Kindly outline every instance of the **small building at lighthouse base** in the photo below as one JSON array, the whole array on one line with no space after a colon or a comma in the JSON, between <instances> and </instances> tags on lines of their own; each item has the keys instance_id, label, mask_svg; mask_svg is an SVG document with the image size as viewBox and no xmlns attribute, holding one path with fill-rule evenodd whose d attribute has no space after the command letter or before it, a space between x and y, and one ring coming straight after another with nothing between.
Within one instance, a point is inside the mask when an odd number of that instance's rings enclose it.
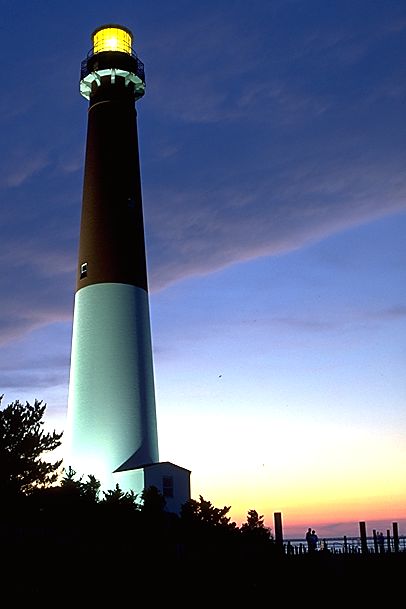
<instances>
[{"instance_id":1,"label":"small building at lighthouse base","mask_svg":"<svg viewBox=\"0 0 406 609\"><path fill-rule=\"evenodd\" d=\"M150 463L128 470L122 470L114 472L114 478L122 489L127 489L131 478L131 488L137 495L141 494L143 490L153 486L162 494L166 502L165 511L173 513L180 514L182 505L191 498L190 477L192 471L167 461L166 462Z\"/></svg>"}]
</instances>

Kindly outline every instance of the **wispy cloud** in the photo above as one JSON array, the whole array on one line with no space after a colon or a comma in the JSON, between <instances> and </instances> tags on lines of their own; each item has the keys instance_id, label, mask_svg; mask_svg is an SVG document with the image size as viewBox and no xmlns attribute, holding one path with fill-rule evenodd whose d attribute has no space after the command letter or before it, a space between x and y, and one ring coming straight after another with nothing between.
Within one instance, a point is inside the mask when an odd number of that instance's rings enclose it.
<instances>
[{"instance_id":1,"label":"wispy cloud","mask_svg":"<svg viewBox=\"0 0 406 609\"><path fill-rule=\"evenodd\" d=\"M41 333L37 333L31 340L0 346L0 357L2 363L0 373L0 393L14 389L23 390L29 388L38 389L66 385L69 373L69 356L64 344L65 340L56 342L45 340Z\"/></svg>"},{"instance_id":2,"label":"wispy cloud","mask_svg":"<svg viewBox=\"0 0 406 609\"><path fill-rule=\"evenodd\" d=\"M53 387L60 385L67 384L69 373L68 362L63 369L58 370L50 360L47 367L41 370L23 370L19 369L13 370L7 373L2 372L0 376L0 383L1 391L12 389L16 389L20 390L29 389L34 387L37 389Z\"/></svg>"},{"instance_id":3,"label":"wispy cloud","mask_svg":"<svg viewBox=\"0 0 406 609\"><path fill-rule=\"evenodd\" d=\"M399 305L390 308L372 311L371 311L366 315L369 319L381 321L394 321L406 318L406 305Z\"/></svg>"},{"instance_id":4,"label":"wispy cloud","mask_svg":"<svg viewBox=\"0 0 406 609\"><path fill-rule=\"evenodd\" d=\"M160 289L169 283L194 274L204 274L239 261L291 251L345 229L367 221L403 210L406 205L406 181L397 173L372 164L327 163L324 168L322 162L316 167L303 165L299 171L294 167L272 177L239 177L235 184L212 186L201 191L151 192L148 197L152 202L148 217L151 281L153 289Z\"/></svg>"},{"instance_id":5,"label":"wispy cloud","mask_svg":"<svg viewBox=\"0 0 406 609\"><path fill-rule=\"evenodd\" d=\"M5 167L5 172L3 178L3 185L7 187L17 187L23 184L28 179L46 167L50 163L46 156L41 154L36 157L25 157L25 155L18 155L21 157L12 159L9 163L9 168Z\"/></svg>"},{"instance_id":6,"label":"wispy cloud","mask_svg":"<svg viewBox=\"0 0 406 609\"><path fill-rule=\"evenodd\" d=\"M383 82L375 62L364 88L350 87L358 73L354 70L386 41L399 36L402 28L392 17L359 34L358 25L330 23L323 29L309 21L287 38L277 30L275 15L286 10L285 3L262 7L263 19L230 19L227 7L204 12L191 25L187 17L176 22L176 36L165 20L153 25L141 53L147 68L147 94L142 119L144 139L141 150L150 286L156 291L184 278L207 274L238 262L293 251L352 226L403 210L406 206L406 182L401 138L391 137L399 133L399 116L390 112L402 95L401 62L395 58ZM0 340L8 340L50 321L69 318L71 314L78 238L86 112L73 92L65 100L66 83L51 90L59 103L42 108L47 98L39 89L50 77L58 77L61 55L56 55L46 63L39 82L33 72L25 85L41 122L19 124L10 114L2 132L7 144L1 154L2 177L0 264L2 281ZM21 82L16 77L7 100L21 99ZM19 102L15 107L20 114L28 108Z\"/></svg>"}]
</instances>

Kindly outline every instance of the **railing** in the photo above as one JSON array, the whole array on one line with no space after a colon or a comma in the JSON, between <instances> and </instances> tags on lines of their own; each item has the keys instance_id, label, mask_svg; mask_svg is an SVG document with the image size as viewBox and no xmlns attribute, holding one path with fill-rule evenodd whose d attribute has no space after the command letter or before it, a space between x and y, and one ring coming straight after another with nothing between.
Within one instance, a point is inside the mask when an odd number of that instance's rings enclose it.
<instances>
[{"instance_id":1,"label":"railing","mask_svg":"<svg viewBox=\"0 0 406 609\"><path fill-rule=\"evenodd\" d=\"M145 83L145 74L144 65L142 61L138 57L134 51L131 51L131 54L127 54L135 60L136 64L135 75L139 77ZM92 49L88 52L87 56L81 63L80 79L83 80L90 72L88 68L88 62L95 54Z\"/></svg>"},{"instance_id":2,"label":"railing","mask_svg":"<svg viewBox=\"0 0 406 609\"><path fill-rule=\"evenodd\" d=\"M334 554L358 554L362 553L362 542L360 537L345 537L327 538L320 540L317 545L316 552L320 552L327 551ZM374 537L367 537L367 551L372 554L402 552L406 552L406 536L399 536L399 541L398 548L393 537L389 539L385 538L385 544L377 544ZM300 555L309 553L307 543L302 539L285 539L283 543L284 553L287 555Z\"/></svg>"},{"instance_id":3,"label":"railing","mask_svg":"<svg viewBox=\"0 0 406 609\"><path fill-rule=\"evenodd\" d=\"M386 529L386 535L381 531L373 529L373 536L367 536L367 523L364 521L359 521L359 529L360 535L356 537L346 537L324 538L318 539L316 548L312 548L308 545L307 540L291 538L292 539L284 538L281 512L274 512L275 538L275 542L281 551L288 555L304 554L322 552L326 553L345 554L386 554L406 552L406 536L400 536L398 522L392 522L392 535L390 528ZM312 530L309 527L308 534Z\"/></svg>"}]
</instances>

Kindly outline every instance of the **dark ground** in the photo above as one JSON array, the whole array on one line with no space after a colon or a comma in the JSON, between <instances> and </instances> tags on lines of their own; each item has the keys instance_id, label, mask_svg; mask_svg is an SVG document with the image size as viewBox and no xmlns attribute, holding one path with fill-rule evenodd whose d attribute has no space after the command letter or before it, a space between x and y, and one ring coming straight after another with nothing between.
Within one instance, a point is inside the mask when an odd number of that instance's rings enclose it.
<instances>
[{"instance_id":1,"label":"dark ground","mask_svg":"<svg viewBox=\"0 0 406 609\"><path fill-rule=\"evenodd\" d=\"M157 546L129 544L103 543L83 544L67 540L56 544L51 540L24 540L2 543L1 596L11 601L2 606L9 607L22 603L34 606L51 604L58 606L70 604L87 607L125 604L177 607L255 607L309 605L315 606L376 607L405 606L406 588L406 553L378 555L344 555L319 552L313 555L291 556L250 554L245 556L215 550L200 555L198 549L188 555L178 549L163 554Z\"/></svg>"}]
</instances>

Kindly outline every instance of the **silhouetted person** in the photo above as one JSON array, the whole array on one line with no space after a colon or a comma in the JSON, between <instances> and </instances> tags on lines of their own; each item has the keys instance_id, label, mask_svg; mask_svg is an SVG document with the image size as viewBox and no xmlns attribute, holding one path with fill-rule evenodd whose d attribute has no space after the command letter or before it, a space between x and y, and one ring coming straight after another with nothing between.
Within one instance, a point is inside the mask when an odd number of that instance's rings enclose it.
<instances>
[{"instance_id":1,"label":"silhouetted person","mask_svg":"<svg viewBox=\"0 0 406 609\"><path fill-rule=\"evenodd\" d=\"M316 530L311 530L311 532L309 538L310 542L309 549L310 552L315 552L317 549L318 537L315 531Z\"/></svg>"},{"instance_id":2,"label":"silhouetted person","mask_svg":"<svg viewBox=\"0 0 406 609\"><path fill-rule=\"evenodd\" d=\"M312 531L310 527L309 527L306 533L305 538L307 543L308 551L309 552L313 551L313 546Z\"/></svg>"}]
</instances>

